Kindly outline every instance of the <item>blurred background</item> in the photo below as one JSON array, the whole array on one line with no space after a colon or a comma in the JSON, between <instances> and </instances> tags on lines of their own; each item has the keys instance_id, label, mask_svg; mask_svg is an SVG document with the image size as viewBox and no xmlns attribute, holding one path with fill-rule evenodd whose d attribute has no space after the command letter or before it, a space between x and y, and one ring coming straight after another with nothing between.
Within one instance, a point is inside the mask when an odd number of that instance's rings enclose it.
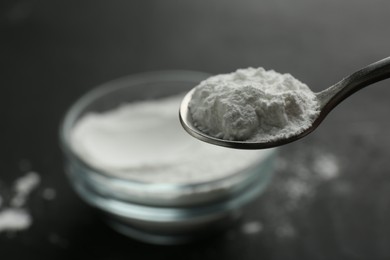
<instances>
[{"instance_id":1,"label":"blurred background","mask_svg":"<svg viewBox=\"0 0 390 260\"><path fill-rule=\"evenodd\" d=\"M64 173L58 139L58 128L65 111L78 97L98 84L125 75L148 71L178 69L201 71L213 74L233 72L236 68L261 67L291 74L317 91L324 89L356 70L389 55L390 38L388 30L390 2L383 0L310 1L306 0L253 0L235 1L219 0L197 1L51 0L2 0L0 6L0 212L6 208L16 180L32 171L40 177L39 183L29 195L24 208L31 218L30 226L18 232L10 232L0 225L0 259L68 259L72 257L107 259L274 259L390 259L390 130L389 111L390 83L385 81L364 89L344 102L331 113L318 130L303 140L284 146L281 150L277 173L271 185L264 194L247 208L245 217L235 227L216 238L190 245L167 247L143 244L117 234L100 221L95 212L78 198L70 187Z\"/></svg>"}]
</instances>

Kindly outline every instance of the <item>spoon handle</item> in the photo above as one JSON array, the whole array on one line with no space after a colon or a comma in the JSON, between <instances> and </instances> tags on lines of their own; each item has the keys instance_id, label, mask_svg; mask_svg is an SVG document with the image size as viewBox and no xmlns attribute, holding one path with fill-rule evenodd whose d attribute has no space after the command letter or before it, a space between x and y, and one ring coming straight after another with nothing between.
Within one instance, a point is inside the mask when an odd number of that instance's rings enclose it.
<instances>
[{"instance_id":1,"label":"spoon handle","mask_svg":"<svg viewBox=\"0 0 390 260\"><path fill-rule=\"evenodd\" d=\"M357 91L369 85L374 83L385 79L390 78L390 57L386 58L371 64L359 70L348 76L329 88L316 94L320 102L321 109L323 117L332 110L336 106L345 99Z\"/></svg>"}]
</instances>

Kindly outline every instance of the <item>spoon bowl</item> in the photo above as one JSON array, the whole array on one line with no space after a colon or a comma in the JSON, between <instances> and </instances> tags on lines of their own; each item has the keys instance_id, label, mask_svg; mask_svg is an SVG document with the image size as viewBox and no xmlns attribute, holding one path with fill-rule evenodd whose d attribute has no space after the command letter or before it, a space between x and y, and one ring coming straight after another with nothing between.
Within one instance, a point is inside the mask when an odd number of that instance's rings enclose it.
<instances>
[{"instance_id":1,"label":"spoon bowl","mask_svg":"<svg viewBox=\"0 0 390 260\"><path fill-rule=\"evenodd\" d=\"M281 138L266 142L246 141L235 141L222 139L211 136L199 130L195 125L188 107L195 89L190 90L183 99L180 107L179 114L180 121L184 129L192 136L202 141L212 144L230 148L243 149L264 149L283 145L295 141L304 137L314 131L321 123L329 113L334 108L349 96L361 89L372 84L390 77L390 57L386 58L371 64L351 74L332 86L322 91L315 94L319 102L320 112L316 119L312 122L311 126L307 128L302 132L294 134L287 138Z\"/></svg>"}]
</instances>

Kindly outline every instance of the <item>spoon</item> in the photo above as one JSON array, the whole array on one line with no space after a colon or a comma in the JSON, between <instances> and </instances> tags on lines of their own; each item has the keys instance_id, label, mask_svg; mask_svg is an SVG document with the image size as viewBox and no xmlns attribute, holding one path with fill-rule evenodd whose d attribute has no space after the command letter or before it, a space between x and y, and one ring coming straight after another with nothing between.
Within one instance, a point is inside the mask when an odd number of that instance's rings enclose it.
<instances>
[{"instance_id":1,"label":"spoon","mask_svg":"<svg viewBox=\"0 0 390 260\"><path fill-rule=\"evenodd\" d=\"M188 106L194 92L194 89L187 93L181 104L179 113L180 121L184 129L192 136L202 141L212 144L231 148L244 149L264 149L283 145L297 140L307 135L315 130L321 123L329 113L335 107L348 97L357 91L367 86L390 77L390 57L386 58L371 64L351 74L332 86L318 93L314 93L319 101L320 113L309 128L298 134L292 135L290 137L277 139L265 142L243 141L234 141L221 139L214 137L202 132L196 128L193 122Z\"/></svg>"}]
</instances>

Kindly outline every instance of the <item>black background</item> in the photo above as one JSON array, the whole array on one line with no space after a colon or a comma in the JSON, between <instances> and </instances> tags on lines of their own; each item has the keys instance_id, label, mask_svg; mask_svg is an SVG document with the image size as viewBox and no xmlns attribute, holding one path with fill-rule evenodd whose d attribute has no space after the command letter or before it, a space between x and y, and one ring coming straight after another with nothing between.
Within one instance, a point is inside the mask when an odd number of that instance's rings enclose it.
<instances>
[{"instance_id":1,"label":"black background","mask_svg":"<svg viewBox=\"0 0 390 260\"><path fill-rule=\"evenodd\" d=\"M90 207L83 203L70 188L62 167L62 159L58 139L59 123L66 110L79 96L100 83L122 76L139 72L172 69L182 69L202 71L214 74L230 72L240 67L261 66L281 72L288 72L307 84L315 91L324 89L355 70L389 55L390 1L337 0L321 1L299 0L228 1L224 0L193 1L45 0L7 1L0 2L0 193L4 200L10 194L13 182L29 170L37 171L42 179L40 186L30 197L28 208L34 220L30 229L17 233L0 233L0 259L64 259L84 257L88 259L336 259L390 259L390 128L389 113L390 83L385 81L359 92L335 109L318 129L303 140L282 147L280 156L285 166L281 167L271 186L262 197L248 207L243 221L258 221L262 226L261 232L249 235L242 231L240 224L216 238L190 245L168 247L148 245L125 238L108 228ZM335 158L339 172L336 178L316 184L312 193L293 209L284 209L287 199L279 187L293 176L300 176L295 163L310 165L313 156L324 153ZM277 231L280 214L294 232L288 236L281 236ZM47 188L56 189L56 198L52 201L43 200L42 193ZM272 216L270 209L275 205L279 206L279 216Z\"/></svg>"}]
</instances>

